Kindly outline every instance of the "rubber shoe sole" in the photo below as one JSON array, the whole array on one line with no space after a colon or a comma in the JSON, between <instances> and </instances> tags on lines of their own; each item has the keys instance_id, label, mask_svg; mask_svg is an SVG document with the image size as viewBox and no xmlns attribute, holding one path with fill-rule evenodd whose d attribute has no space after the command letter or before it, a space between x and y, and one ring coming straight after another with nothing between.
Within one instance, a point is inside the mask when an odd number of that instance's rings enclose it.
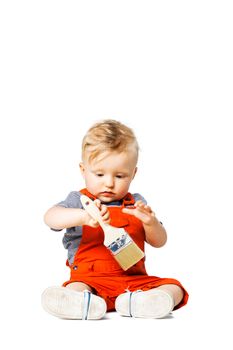
<instances>
[{"instance_id":1,"label":"rubber shoe sole","mask_svg":"<svg viewBox=\"0 0 233 350\"><path fill-rule=\"evenodd\" d=\"M119 314L123 316L145 318L164 318L173 310L174 306L174 301L171 295L164 291L160 290L150 290L143 292L144 291L129 292L122 294L118 296L115 302L115 306L116 310Z\"/></svg>"},{"instance_id":2,"label":"rubber shoe sole","mask_svg":"<svg viewBox=\"0 0 233 350\"><path fill-rule=\"evenodd\" d=\"M43 293L41 299L44 310L56 317L67 319L76 319L95 320L103 318L105 314L107 309L106 304L104 299L95 295L88 291L79 292L63 287L48 287Z\"/></svg>"}]
</instances>

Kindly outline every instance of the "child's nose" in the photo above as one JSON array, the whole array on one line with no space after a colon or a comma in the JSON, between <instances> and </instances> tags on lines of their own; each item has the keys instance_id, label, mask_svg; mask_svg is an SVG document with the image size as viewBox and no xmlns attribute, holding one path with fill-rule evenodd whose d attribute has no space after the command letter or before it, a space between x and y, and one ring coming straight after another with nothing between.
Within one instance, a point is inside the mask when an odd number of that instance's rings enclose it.
<instances>
[{"instance_id":1,"label":"child's nose","mask_svg":"<svg viewBox=\"0 0 233 350\"><path fill-rule=\"evenodd\" d=\"M114 187L114 179L111 177L107 177L105 181L106 188L107 187Z\"/></svg>"}]
</instances>

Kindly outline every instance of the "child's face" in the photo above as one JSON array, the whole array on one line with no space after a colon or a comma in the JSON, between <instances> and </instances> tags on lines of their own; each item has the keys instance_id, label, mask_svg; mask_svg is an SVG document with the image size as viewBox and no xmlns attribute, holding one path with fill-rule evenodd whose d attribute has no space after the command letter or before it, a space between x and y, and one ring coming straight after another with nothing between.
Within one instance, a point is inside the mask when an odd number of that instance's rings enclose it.
<instances>
[{"instance_id":1,"label":"child's face","mask_svg":"<svg viewBox=\"0 0 233 350\"><path fill-rule=\"evenodd\" d=\"M137 158L134 150L119 153L117 152L111 152L107 151L103 158L103 154L92 161L88 163L87 159L83 161L80 165L81 172L85 180L86 187L91 194L95 195L99 199L104 202L109 202L123 198L127 194L130 184L134 177L137 169L136 166Z\"/></svg>"}]
</instances>

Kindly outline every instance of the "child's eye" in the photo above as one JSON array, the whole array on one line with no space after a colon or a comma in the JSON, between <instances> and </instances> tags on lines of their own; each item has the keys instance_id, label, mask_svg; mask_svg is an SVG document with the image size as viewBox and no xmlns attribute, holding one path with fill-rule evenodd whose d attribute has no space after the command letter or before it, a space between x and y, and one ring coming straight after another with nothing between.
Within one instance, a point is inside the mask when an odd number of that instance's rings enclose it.
<instances>
[{"instance_id":1,"label":"child's eye","mask_svg":"<svg viewBox=\"0 0 233 350\"><path fill-rule=\"evenodd\" d=\"M116 177L120 179L123 178L123 175L116 175Z\"/></svg>"},{"instance_id":2,"label":"child's eye","mask_svg":"<svg viewBox=\"0 0 233 350\"><path fill-rule=\"evenodd\" d=\"M104 175L101 173L97 173L96 176L101 177Z\"/></svg>"}]
</instances>

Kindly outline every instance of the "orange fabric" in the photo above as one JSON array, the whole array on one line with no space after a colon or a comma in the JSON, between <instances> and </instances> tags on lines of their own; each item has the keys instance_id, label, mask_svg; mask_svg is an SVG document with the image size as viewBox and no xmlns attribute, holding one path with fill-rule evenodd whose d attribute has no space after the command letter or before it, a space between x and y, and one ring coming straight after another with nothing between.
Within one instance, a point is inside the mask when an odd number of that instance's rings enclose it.
<instances>
[{"instance_id":1,"label":"orange fabric","mask_svg":"<svg viewBox=\"0 0 233 350\"><path fill-rule=\"evenodd\" d=\"M104 233L100 226L96 228L88 226L83 226L82 240L75 256L74 261L70 267L71 273L70 280L64 283L63 287L72 282L82 282L93 288L96 294L104 298L107 304L108 311L115 309L115 300L118 295L123 293L127 290L134 291L139 289L144 291L166 284L175 284L181 287L185 293L182 302L175 308L179 308L187 303L188 298L188 294L179 281L169 278L162 278L154 276L148 276L144 264L145 258L141 259L138 263L126 271L121 268L108 249L103 245L104 237ZM121 212L124 205L134 205L134 198L129 192L123 200L122 207L108 207L110 212L111 224L116 227L123 227L130 235L136 244L144 251L145 234L141 221L133 216ZM86 189L79 191L93 199L95 199L93 195L89 193Z\"/></svg>"}]
</instances>

